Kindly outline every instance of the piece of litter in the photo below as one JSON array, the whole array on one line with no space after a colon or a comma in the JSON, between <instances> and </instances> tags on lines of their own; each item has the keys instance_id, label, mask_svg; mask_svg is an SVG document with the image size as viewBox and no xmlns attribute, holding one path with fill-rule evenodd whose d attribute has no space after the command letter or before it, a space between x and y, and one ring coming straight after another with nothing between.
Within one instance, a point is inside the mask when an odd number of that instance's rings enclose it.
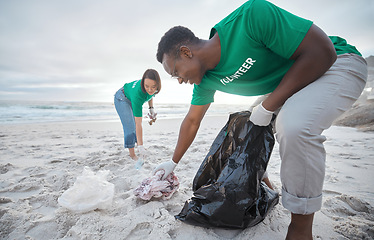
<instances>
[{"instance_id":1,"label":"piece of litter","mask_svg":"<svg viewBox=\"0 0 374 240\"><path fill-rule=\"evenodd\" d=\"M170 199L173 194L178 190L179 186L179 181L177 177L173 172L166 177L165 180L160 180L164 174L164 170L160 170L155 173L152 177L149 177L143 180L140 186L134 190L134 195L144 200L150 200L152 197L157 198L162 198L162 200L166 200Z\"/></svg>"}]
</instances>

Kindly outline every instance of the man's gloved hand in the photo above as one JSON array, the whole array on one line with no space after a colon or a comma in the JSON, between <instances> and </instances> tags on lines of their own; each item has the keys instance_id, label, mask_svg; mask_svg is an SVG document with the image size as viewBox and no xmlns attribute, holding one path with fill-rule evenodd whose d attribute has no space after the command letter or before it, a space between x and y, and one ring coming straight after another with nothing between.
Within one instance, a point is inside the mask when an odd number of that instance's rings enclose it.
<instances>
[{"instance_id":1,"label":"man's gloved hand","mask_svg":"<svg viewBox=\"0 0 374 240\"><path fill-rule=\"evenodd\" d=\"M253 112L254 107L258 106L260 104L265 100L267 99L267 98L270 94L271 93L263 95L262 95L257 98L254 103L250 106L248 110L251 112Z\"/></svg>"},{"instance_id":2,"label":"man's gloved hand","mask_svg":"<svg viewBox=\"0 0 374 240\"><path fill-rule=\"evenodd\" d=\"M165 172L162 178L163 181L170 173L172 173L177 165L173 160L172 160L162 163L156 167L153 171L153 176L157 171L161 170L165 170L163 171Z\"/></svg>"},{"instance_id":3,"label":"man's gloved hand","mask_svg":"<svg viewBox=\"0 0 374 240\"><path fill-rule=\"evenodd\" d=\"M270 124L272 117L274 112L269 111L265 109L261 103L255 107L254 107L250 117L250 121L255 125L262 126L266 126Z\"/></svg>"},{"instance_id":4,"label":"man's gloved hand","mask_svg":"<svg viewBox=\"0 0 374 240\"><path fill-rule=\"evenodd\" d=\"M147 153L143 145L138 145L137 148L139 152L139 154L141 157L145 157L147 154Z\"/></svg>"}]
</instances>

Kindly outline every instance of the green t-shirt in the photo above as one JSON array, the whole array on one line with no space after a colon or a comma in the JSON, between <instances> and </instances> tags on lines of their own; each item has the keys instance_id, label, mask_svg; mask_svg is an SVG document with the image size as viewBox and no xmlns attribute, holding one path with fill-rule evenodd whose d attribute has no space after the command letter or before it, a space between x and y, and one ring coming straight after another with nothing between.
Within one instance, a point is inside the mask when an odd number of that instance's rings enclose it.
<instances>
[{"instance_id":1,"label":"green t-shirt","mask_svg":"<svg viewBox=\"0 0 374 240\"><path fill-rule=\"evenodd\" d=\"M154 95L149 95L148 93L144 93L141 88L141 80L137 80L132 82L124 84L124 92L126 97L131 101L133 113L135 117L142 117L142 107L145 102L150 100Z\"/></svg>"},{"instance_id":2,"label":"green t-shirt","mask_svg":"<svg viewBox=\"0 0 374 240\"><path fill-rule=\"evenodd\" d=\"M217 32L220 38L221 50L221 56L219 64L213 69L206 72L199 85L194 85L193 95L191 104L196 105L204 105L214 101L214 95L217 90L228 93L245 96L263 95L272 92L279 84L285 74L292 65L294 61L289 59L295 51L305 36L312 24L312 22L292 14L264 0L249 0L217 24L212 29L210 35L211 39ZM347 52L346 48L342 47L340 53ZM345 39L336 38L340 44Z\"/></svg>"},{"instance_id":3,"label":"green t-shirt","mask_svg":"<svg viewBox=\"0 0 374 240\"><path fill-rule=\"evenodd\" d=\"M337 55L339 55L347 53L352 53L362 56L360 52L353 46L348 44L346 40L340 37L336 36L329 36L329 37L333 43L336 51L337 53Z\"/></svg>"}]
</instances>

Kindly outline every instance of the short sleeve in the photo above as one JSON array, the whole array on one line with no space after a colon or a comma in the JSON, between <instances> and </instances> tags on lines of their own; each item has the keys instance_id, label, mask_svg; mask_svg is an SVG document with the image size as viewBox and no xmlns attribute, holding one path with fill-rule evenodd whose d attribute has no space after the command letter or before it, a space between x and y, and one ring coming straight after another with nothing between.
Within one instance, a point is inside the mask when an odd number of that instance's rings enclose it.
<instances>
[{"instance_id":1,"label":"short sleeve","mask_svg":"<svg viewBox=\"0 0 374 240\"><path fill-rule=\"evenodd\" d=\"M142 104L143 106L142 102L137 99L135 101L131 101L132 105L132 109L134 117L141 117L143 116L142 111Z\"/></svg>"},{"instance_id":2,"label":"short sleeve","mask_svg":"<svg viewBox=\"0 0 374 240\"><path fill-rule=\"evenodd\" d=\"M312 24L312 21L304 19L293 14L266 1L260 0L255 0L248 12L249 22L249 29L251 36L268 48L272 51L285 58L289 59L296 50L302 41Z\"/></svg>"},{"instance_id":3,"label":"short sleeve","mask_svg":"<svg viewBox=\"0 0 374 240\"><path fill-rule=\"evenodd\" d=\"M194 105L205 105L214 102L214 97L216 90L211 90L205 89L199 86L200 85L195 85L193 91L192 99L191 104Z\"/></svg>"}]
</instances>

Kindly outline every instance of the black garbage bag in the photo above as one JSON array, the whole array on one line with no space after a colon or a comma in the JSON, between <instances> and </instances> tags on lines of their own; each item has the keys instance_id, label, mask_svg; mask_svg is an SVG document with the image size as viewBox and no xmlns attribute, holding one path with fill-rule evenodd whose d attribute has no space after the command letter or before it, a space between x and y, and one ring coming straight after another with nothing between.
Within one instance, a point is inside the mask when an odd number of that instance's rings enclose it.
<instances>
[{"instance_id":1,"label":"black garbage bag","mask_svg":"<svg viewBox=\"0 0 374 240\"><path fill-rule=\"evenodd\" d=\"M231 114L228 121L219 133L199 169L193 181L193 197L187 201L181 211L175 218L190 224L205 227L217 227L243 229L247 227L253 226L261 222L267 214L279 201L279 195L274 191L267 187L261 180L264 174L274 145L274 138L271 126L261 127L254 125L249 121L250 111L244 111Z\"/></svg>"}]
</instances>

